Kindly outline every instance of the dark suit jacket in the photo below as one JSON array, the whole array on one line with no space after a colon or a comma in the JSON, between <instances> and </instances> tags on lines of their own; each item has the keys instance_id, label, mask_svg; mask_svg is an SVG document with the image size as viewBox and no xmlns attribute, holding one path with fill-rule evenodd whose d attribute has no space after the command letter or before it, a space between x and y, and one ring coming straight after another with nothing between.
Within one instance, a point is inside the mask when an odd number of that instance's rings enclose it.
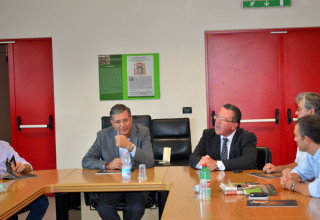
<instances>
[{"instance_id":1,"label":"dark suit jacket","mask_svg":"<svg viewBox=\"0 0 320 220\"><path fill-rule=\"evenodd\" d=\"M257 154L256 145L257 139L254 133L246 131L238 127L232 141L228 160L222 161L225 167L226 171L230 170L239 169L256 169L256 163ZM216 135L214 128L210 129L205 129L201 138L196 148L190 157L190 166L195 168L201 159L202 156L209 155L212 159L217 160L221 160L220 156L221 146L221 140L220 135Z\"/></svg>"},{"instance_id":2,"label":"dark suit jacket","mask_svg":"<svg viewBox=\"0 0 320 220\"><path fill-rule=\"evenodd\" d=\"M94 143L82 160L82 167L90 169L101 169L102 166L113 161L115 158L119 158L119 148L115 144L115 138L114 138L117 134L116 130L112 126L102 130L97 133L97 137ZM130 142L136 145L136 150L134 158L131 157L132 165L137 166L140 164L145 164L148 169L154 165L154 156L151 141L149 128L136 124L132 124L131 128L130 137Z\"/></svg>"}]
</instances>

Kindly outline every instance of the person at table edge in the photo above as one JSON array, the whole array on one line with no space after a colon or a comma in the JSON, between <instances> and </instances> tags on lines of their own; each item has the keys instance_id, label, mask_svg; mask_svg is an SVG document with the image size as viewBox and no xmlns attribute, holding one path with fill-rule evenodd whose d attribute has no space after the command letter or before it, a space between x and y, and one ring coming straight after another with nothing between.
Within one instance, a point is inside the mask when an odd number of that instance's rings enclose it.
<instances>
[{"instance_id":1,"label":"person at table edge","mask_svg":"<svg viewBox=\"0 0 320 220\"><path fill-rule=\"evenodd\" d=\"M15 167L14 171L18 173L29 172L33 170L33 169L30 163L25 160L25 159L20 157L18 153L11 147L9 143L0 140L0 173L5 173L6 171L6 162L9 158L9 161L13 155L14 155L16 163L16 167ZM49 204L48 200L46 196L43 195L28 205L18 212L18 214L21 213L25 212L30 210L30 211L27 217L27 220L33 220L42 219L45 214ZM13 217L8 219L15 219L15 215ZM21 180L17 180L15 181L19 181Z\"/></svg>"},{"instance_id":2,"label":"person at table edge","mask_svg":"<svg viewBox=\"0 0 320 220\"><path fill-rule=\"evenodd\" d=\"M256 168L256 162L257 154L256 145L257 139L254 133L246 131L239 127L241 118L241 112L239 108L231 104L225 104L214 117L215 119L215 126L211 129L205 129L201 138L193 153L190 155L190 166L197 169L201 168L202 163L206 163L210 171L217 170L225 170L227 171L237 169L252 169ZM226 140L227 149L226 158L222 159L224 140Z\"/></svg>"},{"instance_id":3,"label":"person at table edge","mask_svg":"<svg viewBox=\"0 0 320 220\"><path fill-rule=\"evenodd\" d=\"M301 194L314 197L316 198L320 198L320 134L320 117L313 115L308 115L298 119L295 126L294 131L295 136L294 140L296 141L299 148L301 152L307 152L306 158L296 167L288 174L282 176L280 182L283 188L301 193ZM305 182L305 181L313 179L316 179L312 182Z\"/></svg>"},{"instance_id":4,"label":"person at table edge","mask_svg":"<svg viewBox=\"0 0 320 220\"><path fill-rule=\"evenodd\" d=\"M312 92L302 92L296 97L297 109L295 113L298 119L299 118L308 115L316 115L320 116L320 95L316 93ZM292 163L284 165L280 165L276 166L272 163L268 163L263 167L263 171L268 173L277 172L282 172L284 175L290 173L292 169L305 159L307 153L301 151L297 147L296 157L295 161Z\"/></svg>"},{"instance_id":5,"label":"person at table edge","mask_svg":"<svg viewBox=\"0 0 320 220\"><path fill-rule=\"evenodd\" d=\"M139 164L145 164L148 169L154 165L154 156L152 148L150 133L149 129L147 127L132 123L131 111L126 105L118 104L111 108L110 112L111 126L102 130L97 133L97 137L94 143L82 160L82 164L83 168L92 169L122 169L122 164L121 157L125 152L129 152L133 167L134 166L139 166ZM98 199L96 209L102 219L120 219L120 218L116 210L117 205L124 200L125 202L125 206L124 219L141 219L144 213L145 207L145 200L147 192L112 192L108 193L97 193Z\"/></svg>"}]
</instances>

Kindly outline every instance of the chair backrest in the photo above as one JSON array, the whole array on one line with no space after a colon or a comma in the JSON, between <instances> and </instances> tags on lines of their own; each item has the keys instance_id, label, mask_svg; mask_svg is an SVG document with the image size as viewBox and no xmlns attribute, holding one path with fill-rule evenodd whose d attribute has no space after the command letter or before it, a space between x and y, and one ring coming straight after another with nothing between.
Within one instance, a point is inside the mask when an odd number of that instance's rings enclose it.
<instances>
[{"instance_id":1,"label":"chair backrest","mask_svg":"<svg viewBox=\"0 0 320 220\"><path fill-rule=\"evenodd\" d=\"M162 160L163 156L163 147L171 147L171 156L170 165L189 165L189 157L191 153L191 144L190 125L189 118L169 118L167 119L153 119L152 124L153 144L154 156L156 160Z\"/></svg>"},{"instance_id":2,"label":"chair backrest","mask_svg":"<svg viewBox=\"0 0 320 220\"><path fill-rule=\"evenodd\" d=\"M133 123L142 125L147 127L151 130L149 131L152 132L151 129L152 129L151 122L151 116L149 115L133 115ZM104 116L101 118L102 124L102 129L112 126L111 122L110 121L110 116Z\"/></svg>"},{"instance_id":3,"label":"chair backrest","mask_svg":"<svg viewBox=\"0 0 320 220\"><path fill-rule=\"evenodd\" d=\"M262 170L266 163L272 163L272 153L269 147L264 147L258 146L256 147L257 151L257 166L259 170Z\"/></svg>"}]
</instances>

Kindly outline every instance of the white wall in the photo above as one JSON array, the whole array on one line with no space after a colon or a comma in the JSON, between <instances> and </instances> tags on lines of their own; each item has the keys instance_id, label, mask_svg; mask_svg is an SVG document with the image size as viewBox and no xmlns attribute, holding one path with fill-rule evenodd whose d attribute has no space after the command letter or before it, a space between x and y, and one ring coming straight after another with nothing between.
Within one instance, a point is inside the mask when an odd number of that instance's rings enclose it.
<instances>
[{"instance_id":1,"label":"white wall","mask_svg":"<svg viewBox=\"0 0 320 220\"><path fill-rule=\"evenodd\" d=\"M206 106L205 50L204 31L213 30L252 29L290 27L309 27L320 26L319 12L320 0L292 0L292 7L270 8L242 9L240 0L103 0L0 0L0 39L52 37L53 41L53 50L56 128L57 162L59 168L67 168L80 167L82 158L94 141L96 133L100 128L100 117L108 114L110 108L119 101L99 101L99 92L97 55L104 54L160 53L160 84L161 100L120 101L131 108L133 114L150 114L153 118L174 117L190 117L193 148L201 136L203 129L207 127ZM190 106L194 109L192 115L182 115L182 106Z\"/></svg>"}]
</instances>

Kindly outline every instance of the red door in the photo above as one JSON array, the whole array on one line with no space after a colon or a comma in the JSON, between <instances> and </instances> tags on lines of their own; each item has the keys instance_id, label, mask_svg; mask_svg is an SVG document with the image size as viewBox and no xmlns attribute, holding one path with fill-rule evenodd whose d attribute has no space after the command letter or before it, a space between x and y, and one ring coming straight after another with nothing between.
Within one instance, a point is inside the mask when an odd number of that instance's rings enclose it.
<instances>
[{"instance_id":1,"label":"red door","mask_svg":"<svg viewBox=\"0 0 320 220\"><path fill-rule=\"evenodd\" d=\"M257 146L269 146L273 153L273 164L285 164L293 162L295 157L297 147L293 139L293 131L294 123L288 124L287 110L291 108L291 115L295 117L296 106L295 101L295 97L301 92L307 91L320 93L320 87L317 85L320 77L319 70L320 69L317 62L320 58L320 34L318 29L300 29L298 30L290 29L276 34L271 34L270 30L246 32L226 33L206 33L207 47L207 53L208 111L209 124L211 121L211 111L218 111L221 106L226 103L232 103L238 106L243 114L243 119L266 119L275 118L275 109L279 109L279 124L269 122L257 123L242 123L241 127L253 132L257 135L258 141Z\"/></svg>"},{"instance_id":2,"label":"red door","mask_svg":"<svg viewBox=\"0 0 320 220\"><path fill-rule=\"evenodd\" d=\"M242 119L274 119L276 110L280 108L279 89L279 60L278 35L260 32L261 33L233 33L207 34L207 66L208 96L209 110L208 114L209 122L208 126L212 128L212 111L216 112L221 108L223 104L230 103L239 107L242 113ZM279 151L280 139L280 126L274 122L266 122L262 123L243 123L239 125L245 129L254 132L258 138L257 146L269 146L273 152L275 162L280 163Z\"/></svg>"},{"instance_id":3,"label":"red door","mask_svg":"<svg viewBox=\"0 0 320 220\"><path fill-rule=\"evenodd\" d=\"M51 39L30 39L26 40L15 40L15 43L8 44L9 71L10 100L12 144L19 154L32 164L34 169L56 169L56 163L55 136L54 117L53 69L52 62L52 43ZM48 125L50 115L52 119L51 128L22 128L24 124L32 127L35 125ZM19 130L19 127L16 122L20 120L21 126Z\"/></svg>"},{"instance_id":4,"label":"red door","mask_svg":"<svg viewBox=\"0 0 320 220\"><path fill-rule=\"evenodd\" d=\"M320 56L320 29L308 29L306 30L288 30L288 34L285 34L284 44L284 48L286 72L285 78L286 78L285 84L286 100L287 98L286 109L291 109L292 116L296 117L295 112L297 107L295 101L296 96L301 92L315 92L320 94L320 88L319 84L320 80L320 68L319 64ZM288 124L287 122L287 138L288 158L288 162L295 160L297 146L293 139L294 139L293 128L294 130L294 123Z\"/></svg>"}]
</instances>

